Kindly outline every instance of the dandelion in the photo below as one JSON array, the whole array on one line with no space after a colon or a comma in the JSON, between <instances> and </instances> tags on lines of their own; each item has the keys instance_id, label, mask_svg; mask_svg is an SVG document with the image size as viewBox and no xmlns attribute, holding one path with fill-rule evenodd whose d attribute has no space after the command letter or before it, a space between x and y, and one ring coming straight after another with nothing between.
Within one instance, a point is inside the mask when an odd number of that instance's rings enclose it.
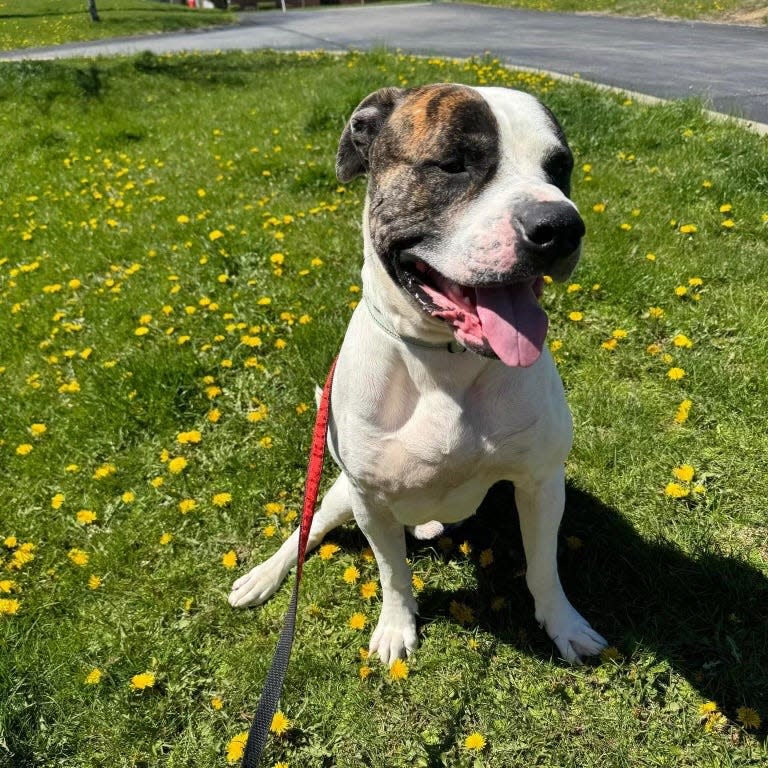
<instances>
[{"instance_id":1,"label":"dandelion","mask_svg":"<svg viewBox=\"0 0 768 768\"><path fill-rule=\"evenodd\" d=\"M449 610L450 614L457 622L463 626L471 625L475 619L474 612L472 608L463 603L454 600L450 602Z\"/></svg>"},{"instance_id":2,"label":"dandelion","mask_svg":"<svg viewBox=\"0 0 768 768\"><path fill-rule=\"evenodd\" d=\"M93 574L89 576L88 584L88 588L92 590L98 589L102 584L102 578L97 575Z\"/></svg>"},{"instance_id":3,"label":"dandelion","mask_svg":"<svg viewBox=\"0 0 768 768\"><path fill-rule=\"evenodd\" d=\"M363 680L367 679L371 674L373 670L369 665L363 665L359 668L358 672L360 679Z\"/></svg>"},{"instance_id":4,"label":"dandelion","mask_svg":"<svg viewBox=\"0 0 768 768\"><path fill-rule=\"evenodd\" d=\"M407 678L409 673L409 669L406 662L398 657L392 663L389 668L389 677L393 680L401 680Z\"/></svg>"},{"instance_id":5,"label":"dandelion","mask_svg":"<svg viewBox=\"0 0 768 768\"><path fill-rule=\"evenodd\" d=\"M686 375L685 370L679 367L673 367L668 370L667 374L668 378L674 381L680 380Z\"/></svg>"},{"instance_id":6,"label":"dandelion","mask_svg":"<svg viewBox=\"0 0 768 768\"><path fill-rule=\"evenodd\" d=\"M76 514L76 519L78 523L85 525L89 525L96 521L97 517L93 511L86 509L80 509Z\"/></svg>"},{"instance_id":7,"label":"dandelion","mask_svg":"<svg viewBox=\"0 0 768 768\"><path fill-rule=\"evenodd\" d=\"M14 598L0 598L0 615L15 615L19 610L21 606L20 601Z\"/></svg>"},{"instance_id":8,"label":"dandelion","mask_svg":"<svg viewBox=\"0 0 768 768\"><path fill-rule=\"evenodd\" d=\"M96 685L100 683L103 674L101 670L97 668L93 668L85 677L84 682L87 685Z\"/></svg>"},{"instance_id":9,"label":"dandelion","mask_svg":"<svg viewBox=\"0 0 768 768\"><path fill-rule=\"evenodd\" d=\"M683 482L690 482L693 478L695 471L694 467L688 464L684 464L673 469L672 473L675 478Z\"/></svg>"},{"instance_id":10,"label":"dandelion","mask_svg":"<svg viewBox=\"0 0 768 768\"><path fill-rule=\"evenodd\" d=\"M727 218L729 219L726 219L721 222L721 226L726 229L731 229L735 227L735 223L733 219Z\"/></svg>"},{"instance_id":11,"label":"dandelion","mask_svg":"<svg viewBox=\"0 0 768 768\"><path fill-rule=\"evenodd\" d=\"M490 566L494 561L494 555L492 549L489 548L484 550L480 553L479 562L481 567L486 568Z\"/></svg>"},{"instance_id":12,"label":"dandelion","mask_svg":"<svg viewBox=\"0 0 768 768\"><path fill-rule=\"evenodd\" d=\"M109 463L106 463L98 467L97 467L92 476L92 478L97 480L106 478L116 473L118 468L113 464Z\"/></svg>"},{"instance_id":13,"label":"dandelion","mask_svg":"<svg viewBox=\"0 0 768 768\"><path fill-rule=\"evenodd\" d=\"M221 710L223 707L223 700L218 696L213 696L210 703L212 708L217 711Z\"/></svg>"},{"instance_id":14,"label":"dandelion","mask_svg":"<svg viewBox=\"0 0 768 768\"><path fill-rule=\"evenodd\" d=\"M221 417L221 412L218 408L214 408L207 413L207 418L209 422L214 423L218 423Z\"/></svg>"},{"instance_id":15,"label":"dandelion","mask_svg":"<svg viewBox=\"0 0 768 768\"><path fill-rule=\"evenodd\" d=\"M73 548L69 550L67 557L75 564L80 567L84 567L89 561L89 555L84 551L77 548Z\"/></svg>"},{"instance_id":16,"label":"dandelion","mask_svg":"<svg viewBox=\"0 0 768 768\"><path fill-rule=\"evenodd\" d=\"M34 437L39 437L47 431L47 426L42 423L33 423L30 427L30 431Z\"/></svg>"},{"instance_id":17,"label":"dandelion","mask_svg":"<svg viewBox=\"0 0 768 768\"><path fill-rule=\"evenodd\" d=\"M340 547L334 543L328 543L322 545L319 550L319 555L320 559L325 561L330 560L339 550L340 552Z\"/></svg>"},{"instance_id":18,"label":"dandelion","mask_svg":"<svg viewBox=\"0 0 768 768\"><path fill-rule=\"evenodd\" d=\"M348 584L354 584L358 579L360 575L360 571L354 566L349 566L344 570L343 577L344 582Z\"/></svg>"},{"instance_id":19,"label":"dandelion","mask_svg":"<svg viewBox=\"0 0 768 768\"><path fill-rule=\"evenodd\" d=\"M51 508L55 510L60 509L63 504L65 500L65 494L59 492L54 495L51 500Z\"/></svg>"},{"instance_id":20,"label":"dandelion","mask_svg":"<svg viewBox=\"0 0 768 768\"><path fill-rule=\"evenodd\" d=\"M472 550L471 544L467 541L464 541L459 547L460 552L467 557L471 554Z\"/></svg>"},{"instance_id":21,"label":"dandelion","mask_svg":"<svg viewBox=\"0 0 768 768\"><path fill-rule=\"evenodd\" d=\"M425 583L423 579L419 576L414 574L412 577L412 585L415 591L419 592L424 589Z\"/></svg>"},{"instance_id":22,"label":"dandelion","mask_svg":"<svg viewBox=\"0 0 768 768\"><path fill-rule=\"evenodd\" d=\"M465 750L472 751L482 751L486 745L486 740L484 736L478 732L474 732L467 736L463 744Z\"/></svg>"},{"instance_id":23,"label":"dandelion","mask_svg":"<svg viewBox=\"0 0 768 768\"><path fill-rule=\"evenodd\" d=\"M181 432L177 434L177 441L181 444L198 444L201 440L201 433L197 430L191 430L189 431Z\"/></svg>"},{"instance_id":24,"label":"dandelion","mask_svg":"<svg viewBox=\"0 0 768 768\"><path fill-rule=\"evenodd\" d=\"M291 724L289 720L282 711L278 710L273 716L270 727L270 732L280 736L284 735L290 728Z\"/></svg>"},{"instance_id":25,"label":"dandelion","mask_svg":"<svg viewBox=\"0 0 768 768\"><path fill-rule=\"evenodd\" d=\"M655 306L648 309L648 316L653 319L659 319L665 316L665 311L660 307Z\"/></svg>"},{"instance_id":26,"label":"dandelion","mask_svg":"<svg viewBox=\"0 0 768 768\"><path fill-rule=\"evenodd\" d=\"M236 567L237 563L237 555L234 550L230 550L222 556L221 561L223 566L228 569L232 569Z\"/></svg>"},{"instance_id":27,"label":"dandelion","mask_svg":"<svg viewBox=\"0 0 768 768\"><path fill-rule=\"evenodd\" d=\"M131 677L130 687L135 690L142 690L153 687L155 685L156 679L154 674L150 672L144 672Z\"/></svg>"},{"instance_id":28,"label":"dandelion","mask_svg":"<svg viewBox=\"0 0 768 768\"><path fill-rule=\"evenodd\" d=\"M606 209L606 204L602 202L593 205L593 209L592 207L593 212L600 214L604 212Z\"/></svg>"},{"instance_id":29,"label":"dandelion","mask_svg":"<svg viewBox=\"0 0 768 768\"><path fill-rule=\"evenodd\" d=\"M212 502L214 506L219 507L223 507L227 505L232 502L232 497L231 493L227 492L216 493L212 498Z\"/></svg>"},{"instance_id":30,"label":"dandelion","mask_svg":"<svg viewBox=\"0 0 768 768\"><path fill-rule=\"evenodd\" d=\"M186 468L188 463L185 457L175 457L168 462L168 470L173 474L179 474Z\"/></svg>"},{"instance_id":31,"label":"dandelion","mask_svg":"<svg viewBox=\"0 0 768 768\"><path fill-rule=\"evenodd\" d=\"M26 443L25 444L21 444L16 447L16 454L20 456L27 456L33 449L33 445Z\"/></svg>"},{"instance_id":32,"label":"dandelion","mask_svg":"<svg viewBox=\"0 0 768 768\"><path fill-rule=\"evenodd\" d=\"M356 612L350 617L348 621L348 625L351 629L356 630L362 630L366 626L367 620L366 616L360 612Z\"/></svg>"},{"instance_id":33,"label":"dandelion","mask_svg":"<svg viewBox=\"0 0 768 768\"><path fill-rule=\"evenodd\" d=\"M690 338L683 334L677 334L673 339L673 343L676 347L681 348L692 348L693 344Z\"/></svg>"},{"instance_id":34,"label":"dandelion","mask_svg":"<svg viewBox=\"0 0 768 768\"><path fill-rule=\"evenodd\" d=\"M699 230L695 224L685 224L680 226L679 231L684 234L694 234Z\"/></svg>"},{"instance_id":35,"label":"dandelion","mask_svg":"<svg viewBox=\"0 0 768 768\"><path fill-rule=\"evenodd\" d=\"M688 399L684 399L680 404L677 409L674 419L675 423L681 424L687 421L692 405L692 401Z\"/></svg>"},{"instance_id":36,"label":"dandelion","mask_svg":"<svg viewBox=\"0 0 768 768\"><path fill-rule=\"evenodd\" d=\"M210 241L214 242L220 238L224 237L224 233L220 230L216 229L211 231L208 236Z\"/></svg>"},{"instance_id":37,"label":"dandelion","mask_svg":"<svg viewBox=\"0 0 768 768\"><path fill-rule=\"evenodd\" d=\"M134 502L136 497L135 493L131 491L126 491L120 496L123 503L129 504Z\"/></svg>"},{"instance_id":38,"label":"dandelion","mask_svg":"<svg viewBox=\"0 0 768 768\"><path fill-rule=\"evenodd\" d=\"M228 763L232 764L240 762L243 756L248 737L248 731L242 731L233 737L228 744L226 758Z\"/></svg>"},{"instance_id":39,"label":"dandelion","mask_svg":"<svg viewBox=\"0 0 768 768\"><path fill-rule=\"evenodd\" d=\"M197 504L196 500L189 498L185 498L178 503L178 507L181 514L186 514L190 512L196 508Z\"/></svg>"},{"instance_id":40,"label":"dandelion","mask_svg":"<svg viewBox=\"0 0 768 768\"><path fill-rule=\"evenodd\" d=\"M376 596L378 589L378 584L374 581L369 581L360 586L360 594L363 599L369 600Z\"/></svg>"},{"instance_id":41,"label":"dandelion","mask_svg":"<svg viewBox=\"0 0 768 768\"><path fill-rule=\"evenodd\" d=\"M159 543L161 546L165 546L169 544L174 538L172 534L168 532L164 532L159 539Z\"/></svg>"},{"instance_id":42,"label":"dandelion","mask_svg":"<svg viewBox=\"0 0 768 768\"><path fill-rule=\"evenodd\" d=\"M573 311L568 314L569 319L574 322L581 322L584 317L583 313L579 311Z\"/></svg>"},{"instance_id":43,"label":"dandelion","mask_svg":"<svg viewBox=\"0 0 768 768\"><path fill-rule=\"evenodd\" d=\"M679 499L680 498L684 498L688 496L690 492L688 488L678 483L671 482L666 485L664 491L665 495L671 498Z\"/></svg>"},{"instance_id":44,"label":"dandelion","mask_svg":"<svg viewBox=\"0 0 768 768\"><path fill-rule=\"evenodd\" d=\"M755 709L743 706L738 708L737 713L737 718L746 729L759 729L761 724L761 718Z\"/></svg>"}]
</instances>

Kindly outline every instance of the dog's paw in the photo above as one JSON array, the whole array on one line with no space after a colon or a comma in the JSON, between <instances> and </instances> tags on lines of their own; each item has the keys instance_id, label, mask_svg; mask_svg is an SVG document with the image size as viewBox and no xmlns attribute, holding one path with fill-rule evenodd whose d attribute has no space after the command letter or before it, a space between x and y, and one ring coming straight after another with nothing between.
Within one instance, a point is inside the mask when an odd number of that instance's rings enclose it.
<instances>
[{"instance_id":1,"label":"dog's paw","mask_svg":"<svg viewBox=\"0 0 768 768\"><path fill-rule=\"evenodd\" d=\"M416 627L415 613L407 608L402 607L395 609L389 609L383 608L377 625L372 635L369 646L369 653L377 654L382 663L388 666L397 659L408 655L418 647L418 641Z\"/></svg>"},{"instance_id":2,"label":"dog's paw","mask_svg":"<svg viewBox=\"0 0 768 768\"><path fill-rule=\"evenodd\" d=\"M436 538L441 535L445 530L445 526L441 523L437 521L431 521L424 524L413 526L408 529L413 536L419 540L427 540Z\"/></svg>"},{"instance_id":3,"label":"dog's paw","mask_svg":"<svg viewBox=\"0 0 768 768\"><path fill-rule=\"evenodd\" d=\"M608 645L607 641L599 634L591 626L573 607L564 597L554 608L542 613L538 611L536 617L556 645L563 659L573 664L582 664L582 656L589 656L596 655Z\"/></svg>"},{"instance_id":4,"label":"dog's paw","mask_svg":"<svg viewBox=\"0 0 768 768\"><path fill-rule=\"evenodd\" d=\"M280 564L270 559L257 566L234 582L227 601L234 607L244 607L250 605L257 605L264 602L278 589L286 574Z\"/></svg>"}]
</instances>

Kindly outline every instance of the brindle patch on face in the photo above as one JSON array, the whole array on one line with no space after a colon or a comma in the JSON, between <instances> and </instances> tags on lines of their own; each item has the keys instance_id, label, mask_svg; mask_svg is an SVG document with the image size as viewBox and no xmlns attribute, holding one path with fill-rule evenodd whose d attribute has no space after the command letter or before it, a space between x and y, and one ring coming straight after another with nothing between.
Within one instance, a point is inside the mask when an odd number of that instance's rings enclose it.
<instances>
[{"instance_id":1,"label":"brindle patch on face","mask_svg":"<svg viewBox=\"0 0 768 768\"><path fill-rule=\"evenodd\" d=\"M495 174L500 158L499 129L491 108L477 92L464 86L441 84L409 90L379 134L371 152L369 180L369 225L374 246L388 270L392 269L391 259L396 252L417 240L428 246L431 240L436 243L465 203L479 193Z\"/></svg>"}]
</instances>

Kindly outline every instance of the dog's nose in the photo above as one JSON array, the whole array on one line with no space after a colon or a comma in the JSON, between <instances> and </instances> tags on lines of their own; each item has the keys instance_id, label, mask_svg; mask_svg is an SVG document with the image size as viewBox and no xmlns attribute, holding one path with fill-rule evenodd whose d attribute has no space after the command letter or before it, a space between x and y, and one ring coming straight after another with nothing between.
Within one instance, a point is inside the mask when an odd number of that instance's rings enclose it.
<instances>
[{"instance_id":1,"label":"dog's nose","mask_svg":"<svg viewBox=\"0 0 768 768\"><path fill-rule=\"evenodd\" d=\"M584 223L574 206L566 202L535 202L525 207L518 218L526 248L534 254L552 260L571 256L578 247L581 239L585 233Z\"/></svg>"}]
</instances>

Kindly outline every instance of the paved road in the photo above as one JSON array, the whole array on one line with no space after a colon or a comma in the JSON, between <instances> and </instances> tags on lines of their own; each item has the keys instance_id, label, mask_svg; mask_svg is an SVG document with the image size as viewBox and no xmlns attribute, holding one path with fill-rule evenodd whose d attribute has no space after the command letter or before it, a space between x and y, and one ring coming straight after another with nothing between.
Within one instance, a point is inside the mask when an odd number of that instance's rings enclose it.
<instances>
[{"instance_id":1,"label":"paved road","mask_svg":"<svg viewBox=\"0 0 768 768\"><path fill-rule=\"evenodd\" d=\"M407 5L330 8L322 10L244 14L241 24L229 28L64 46L0 55L0 59L41 58L193 50L255 49L259 48L349 50L385 46L410 52L465 57L489 51L507 63L572 75L577 72L584 79L664 98L702 96L715 110L768 124L768 27L751 27L598 16L541 13L479 6L442 4L411 4Z\"/></svg>"}]
</instances>

